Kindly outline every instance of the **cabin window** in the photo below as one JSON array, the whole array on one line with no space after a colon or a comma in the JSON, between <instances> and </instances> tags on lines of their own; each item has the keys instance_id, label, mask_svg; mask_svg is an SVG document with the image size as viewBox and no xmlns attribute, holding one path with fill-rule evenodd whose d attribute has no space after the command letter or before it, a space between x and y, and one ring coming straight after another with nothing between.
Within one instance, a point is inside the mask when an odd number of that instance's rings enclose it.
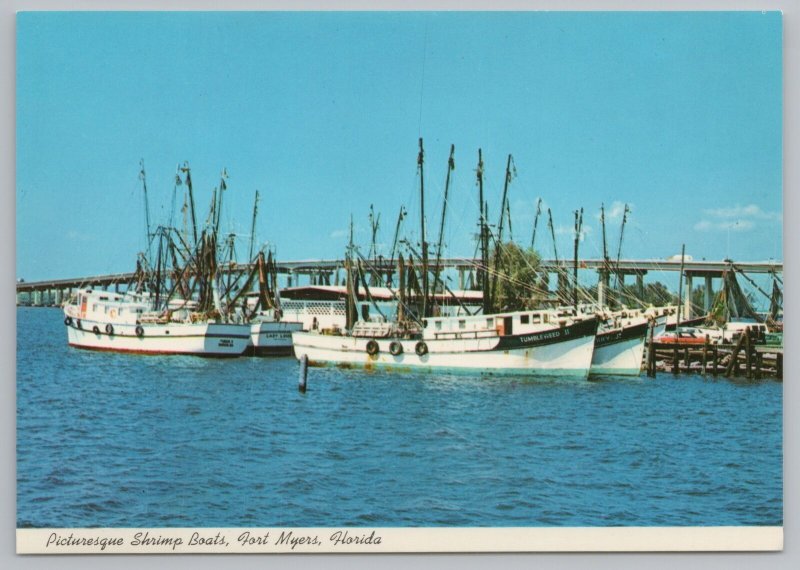
<instances>
[{"instance_id":1,"label":"cabin window","mask_svg":"<svg viewBox=\"0 0 800 570\"><path fill-rule=\"evenodd\" d=\"M533 317L533 324L537 324L541 323L541 315L537 314L534 314Z\"/></svg>"},{"instance_id":2,"label":"cabin window","mask_svg":"<svg viewBox=\"0 0 800 570\"><path fill-rule=\"evenodd\" d=\"M466 321L462 319L463 320L459 320L458 325L458 326L460 330L464 330L466 327Z\"/></svg>"},{"instance_id":3,"label":"cabin window","mask_svg":"<svg viewBox=\"0 0 800 570\"><path fill-rule=\"evenodd\" d=\"M95 303L93 304L92 305L92 311L95 312L98 310L98 305L99 304Z\"/></svg>"},{"instance_id":4,"label":"cabin window","mask_svg":"<svg viewBox=\"0 0 800 570\"><path fill-rule=\"evenodd\" d=\"M123 314L124 310L123 308L120 308L118 312L119 315L121 316Z\"/></svg>"},{"instance_id":5,"label":"cabin window","mask_svg":"<svg viewBox=\"0 0 800 570\"><path fill-rule=\"evenodd\" d=\"M529 315L525 314L520 316L520 320L521 324L527 324L530 322L530 318Z\"/></svg>"},{"instance_id":6,"label":"cabin window","mask_svg":"<svg viewBox=\"0 0 800 570\"><path fill-rule=\"evenodd\" d=\"M549 323L549 314L545 313L543 316L543 323Z\"/></svg>"},{"instance_id":7,"label":"cabin window","mask_svg":"<svg viewBox=\"0 0 800 570\"><path fill-rule=\"evenodd\" d=\"M442 329L442 322L440 321L435 321L435 328L438 332L439 331Z\"/></svg>"},{"instance_id":8,"label":"cabin window","mask_svg":"<svg viewBox=\"0 0 800 570\"><path fill-rule=\"evenodd\" d=\"M102 301L107 301L108 299L108 297L106 296L101 296L98 298Z\"/></svg>"},{"instance_id":9,"label":"cabin window","mask_svg":"<svg viewBox=\"0 0 800 570\"><path fill-rule=\"evenodd\" d=\"M486 326L488 329L492 329L494 326L494 319L492 318L487 318L486 321Z\"/></svg>"}]
</instances>

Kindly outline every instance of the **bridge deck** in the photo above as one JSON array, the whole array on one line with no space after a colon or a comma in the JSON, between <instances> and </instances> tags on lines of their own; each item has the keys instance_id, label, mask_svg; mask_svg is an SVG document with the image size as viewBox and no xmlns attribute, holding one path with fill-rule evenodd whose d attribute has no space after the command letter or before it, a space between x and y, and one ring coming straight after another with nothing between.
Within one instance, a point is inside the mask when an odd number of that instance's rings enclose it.
<instances>
[{"instance_id":1,"label":"bridge deck","mask_svg":"<svg viewBox=\"0 0 800 570\"><path fill-rule=\"evenodd\" d=\"M45 280L30 282L18 282L15 289L19 293L53 290L63 290L86 286L105 286L130 282L135 274L131 272L63 279ZM618 264L614 261L608 264L601 259L587 259L579 261L579 269L598 271L609 267L611 272L629 275L644 274L651 271L680 271L681 264L680 260L621 260ZM311 274L331 272L344 268L344 260L340 259L324 260L286 261L275 263L280 274ZM687 275L700 276L720 276L722 272L731 268L731 262L727 260L719 261L693 260L684 262L684 270ZM735 266L746 273L763 274L783 272L783 262L767 261L765 262L735 262ZM464 258L449 258L441 260L441 267L466 271L476 268L480 261L476 259ZM542 271L555 272L574 268L573 260L542 260ZM391 260L380 260L377 269L388 273L396 268L396 263ZM223 269L240 272L249 271L250 267L247 263Z\"/></svg>"}]
</instances>

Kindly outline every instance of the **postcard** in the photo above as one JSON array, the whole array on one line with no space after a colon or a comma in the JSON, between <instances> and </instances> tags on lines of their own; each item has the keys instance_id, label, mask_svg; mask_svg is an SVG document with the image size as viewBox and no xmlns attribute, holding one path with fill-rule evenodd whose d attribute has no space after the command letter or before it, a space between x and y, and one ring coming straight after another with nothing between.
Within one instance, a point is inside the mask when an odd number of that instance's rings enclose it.
<instances>
[{"instance_id":1,"label":"postcard","mask_svg":"<svg viewBox=\"0 0 800 570\"><path fill-rule=\"evenodd\" d=\"M768 12L30 12L17 13L16 98L17 552L27 554L780 550L783 546L783 99L782 14Z\"/></svg>"}]
</instances>

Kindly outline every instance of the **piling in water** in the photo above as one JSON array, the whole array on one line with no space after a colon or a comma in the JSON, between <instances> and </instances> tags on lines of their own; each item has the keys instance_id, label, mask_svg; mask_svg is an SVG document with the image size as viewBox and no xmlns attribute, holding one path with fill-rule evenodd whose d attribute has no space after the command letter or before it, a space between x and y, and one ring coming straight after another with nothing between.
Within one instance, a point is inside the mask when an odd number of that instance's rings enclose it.
<instances>
[{"instance_id":1,"label":"piling in water","mask_svg":"<svg viewBox=\"0 0 800 570\"><path fill-rule=\"evenodd\" d=\"M298 386L300 392L305 394L307 385L308 360L308 356L304 354L300 357L300 362L299 385Z\"/></svg>"}]
</instances>

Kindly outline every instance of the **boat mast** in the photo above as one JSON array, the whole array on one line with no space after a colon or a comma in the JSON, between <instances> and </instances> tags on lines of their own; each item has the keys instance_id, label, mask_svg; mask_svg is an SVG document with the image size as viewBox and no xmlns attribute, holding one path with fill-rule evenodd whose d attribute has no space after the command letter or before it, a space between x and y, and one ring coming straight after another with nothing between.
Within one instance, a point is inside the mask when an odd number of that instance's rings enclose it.
<instances>
[{"instance_id":1,"label":"boat mast","mask_svg":"<svg viewBox=\"0 0 800 570\"><path fill-rule=\"evenodd\" d=\"M532 251L534 249L536 233L537 229L538 221L541 211L542 199L538 197L536 212L534 222L533 231L532 235L531 246Z\"/></svg>"},{"instance_id":2,"label":"boat mast","mask_svg":"<svg viewBox=\"0 0 800 570\"><path fill-rule=\"evenodd\" d=\"M380 226L380 212L376 217L374 213L374 208L373 204L370 204L370 208L369 219L371 231L371 243L369 252L367 257L372 260L372 269L370 272L370 284L375 287L380 281L379 273L375 270L378 266L377 234Z\"/></svg>"},{"instance_id":3,"label":"boat mast","mask_svg":"<svg viewBox=\"0 0 800 570\"><path fill-rule=\"evenodd\" d=\"M504 222L506 214L507 203L507 197L508 187L512 177L511 168L513 161L513 157L509 153L507 161L507 166L505 174L504 186L501 203L497 237L495 249L494 268L491 284L490 297L491 304L494 305L496 293L497 281L499 273L501 254L503 246L503 236Z\"/></svg>"},{"instance_id":4,"label":"boat mast","mask_svg":"<svg viewBox=\"0 0 800 570\"><path fill-rule=\"evenodd\" d=\"M439 284L441 269L441 263L443 243L443 237L448 199L448 194L451 176L451 173L454 169L454 144L451 144L450 157L449 155L444 194L441 221L439 231L439 237L437 247L437 255L435 269L435 276L433 288L433 292L435 296Z\"/></svg>"},{"instance_id":5,"label":"boat mast","mask_svg":"<svg viewBox=\"0 0 800 570\"><path fill-rule=\"evenodd\" d=\"M226 180L228 177L227 172L225 168L223 168L219 187L218 200L215 210L214 230L215 238L218 234L221 217L222 206L223 200L223 194L227 187Z\"/></svg>"},{"instance_id":6,"label":"boat mast","mask_svg":"<svg viewBox=\"0 0 800 570\"><path fill-rule=\"evenodd\" d=\"M627 216L630 211L628 204L626 203L624 207L623 217L621 227L617 258L616 262L615 285L615 290L619 284L620 269L619 267L621 255L621 250L623 241L624 231L627 220Z\"/></svg>"},{"instance_id":7,"label":"boat mast","mask_svg":"<svg viewBox=\"0 0 800 570\"><path fill-rule=\"evenodd\" d=\"M579 211L574 211L575 219L574 254L573 291L573 303L577 312L578 302L578 254L580 233L582 228L583 208Z\"/></svg>"},{"instance_id":8,"label":"boat mast","mask_svg":"<svg viewBox=\"0 0 800 570\"><path fill-rule=\"evenodd\" d=\"M390 259L393 263L395 258L396 248L398 241L399 233L402 222L406 214L405 208L401 204L400 210L397 221L392 244ZM392 284L392 272L390 268L388 278L388 280L390 287Z\"/></svg>"},{"instance_id":9,"label":"boat mast","mask_svg":"<svg viewBox=\"0 0 800 570\"><path fill-rule=\"evenodd\" d=\"M186 174L186 183L188 191L189 203L192 225L193 246L197 248L198 241L196 216L192 182L191 178L190 169L188 162L184 162L184 166L180 170Z\"/></svg>"},{"instance_id":10,"label":"boat mast","mask_svg":"<svg viewBox=\"0 0 800 570\"><path fill-rule=\"evenodd\" d=\"M145 209L146 227L146 240L148 255L150 254L151 232L148 197L147 193L146 178L145 168L143 158L140 161L140 174L139 176L142 182L143 188Z\"/></svg>"},{"instance_id":11,"label":"boat mast","mask_svg":"<svg viewBox=\"0 0 800 570\"><path fill-rule=\"evenodd\" d=\"M351 214L350 227L350 236L345 260L346 278L346 293L347 297L346 304L346 330L351 330L357 318L357 313L356 304L354 298L354 290L357 285L354 286L352 255L353 251L353 220Z\"/></svg>"},{"instance_id":12,"label":"boat mast","mask_svg":"<svg viewBox=\"0 0 800 570\"><path fill-rule=\"evenodd\" d=\"M607 239L604 208L604 204L601 202L601 214L600 219L602 231L603 257L603 269L600 276L604 293L602 301L604 305L611 305L611 303L606 301L605 296L609 294L609 285L610 267L607 244Z\"/></svg>"},{"instance_id":13,"label":"boat mast","mask_svg":"<svg viewBox=\"0 0 800 570\"><path fill-rule=\"evenodd\" d=\"M477 275L482 294L483 313L486 314L490 313L490 301L487 290L488 274L488 238L486 230L485 207L483 188L483 170L484 164L482 160L482 149L479 148L478 153L479 158L476 173L479 190L479 233L481 253L481 263L478 269Z\"/></svg>"},{"instance_id":14,"label":"boat mast","mask_svg":"<svg viewBox=\"0 0 800 570\"><path fill-rule=\"evenodd\" d=\"M554 255L557 269L559 260L558 256L556 240L555 236L551 210L552 209L548 208L548 226L550 230L553 243Z\"/></svg>"},{"instance_id":15,"label":"boat mast","mask_svg":"<svg viewBox=\"0 0 800 570\"><path fill-rule=\"evenodd\" d=\"M426 241L425 231L424 190L424 157L423 140L420 136L419 141L418 166L420 177L420 215L421 237L422 263L422 294L423 298L422 311L422 318L427 317L429 288L428 277L428 245Z\"/></svg>"},{"instance_id":16,"label":"boat mast","mask_svg":"<svg viewBox=\"0 0 800 570\"><path fill-rule=\"evenodd\" d=\"M256 222L256 218L258 209L259 195L259 191L255 190L255 196L251 228L251 232L249 248L248 258L248 263L252 262L253 258L253 251L255 239Z\"/></svg>"},{"instance_id":17,"label":"boat mast","mask_svg":"<svg viewBox=\"0 0 800 570\"><path fill-rule=\"evenodd\" d=\"M550 230L553 244L553 248L555 261L555 265L557 273L557 297L560 303L563 295L562 284L562 273L564 272L563 268L559 267L559 261L557 249L557 245L555 236L551 210L552 209L548 208L548 226Z\"/></svg>"},{"instance_id":18,"label":"boat mast","mask_svg":"<svg viewBox=\"0 0 800 570\"><path fill-rule=\"evenodd\" d=\"M678 333L678 329L680 326L681 321L682 305L682 288L684 273L685 245L686 244L682 244L681 261L679 277L678 304L677 312L676 325L676 338Z\"/></svg>"}]
</instances>

